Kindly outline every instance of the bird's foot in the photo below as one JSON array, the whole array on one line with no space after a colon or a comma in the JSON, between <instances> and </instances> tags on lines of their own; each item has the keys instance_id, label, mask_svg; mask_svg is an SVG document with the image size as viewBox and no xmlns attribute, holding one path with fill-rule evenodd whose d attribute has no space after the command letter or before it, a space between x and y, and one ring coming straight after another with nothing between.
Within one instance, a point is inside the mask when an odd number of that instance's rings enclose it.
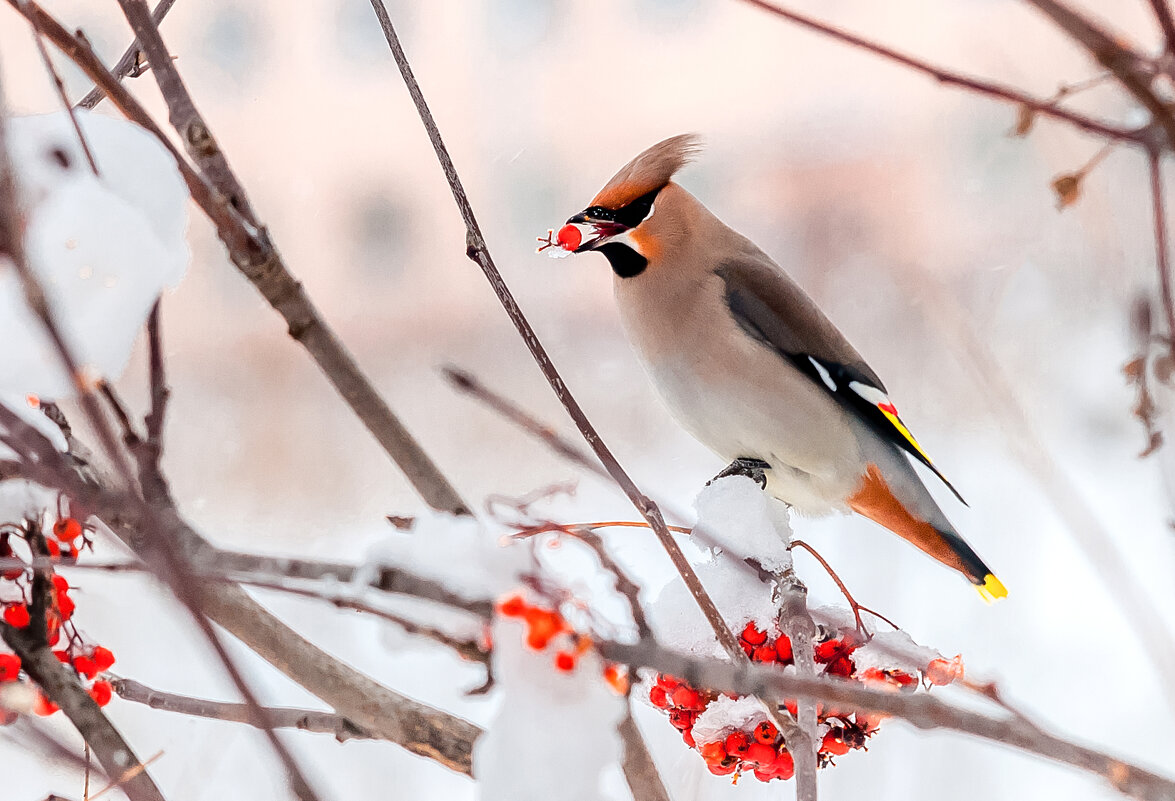
<instances>
[{"instance_id":1,"label":"bird's foot","mask_svg":"<svg viewBox=\"0 0 1175 801\"><path fill-rule=\"evenodd\" d=\"M770 469L769 463L760 459L747 457L741 457L736 459L708 482L707 486L717 480L725 477L738 475L750 478L760 485L761 489L766 489L767 482L766 471Z\"/></svg>"}]
</instances>

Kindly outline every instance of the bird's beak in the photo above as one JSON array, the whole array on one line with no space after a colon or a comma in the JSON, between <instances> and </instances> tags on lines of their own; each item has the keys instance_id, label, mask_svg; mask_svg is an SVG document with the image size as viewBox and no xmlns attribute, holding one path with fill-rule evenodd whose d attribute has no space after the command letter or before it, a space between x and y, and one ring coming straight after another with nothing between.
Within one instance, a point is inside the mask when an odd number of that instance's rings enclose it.
<instances>
[{"instance_id":1,"label":"bird's beak","mask_svg":"<svg viewBox=\"0 0 1175 801\"><path fill-rule=\"evenodd\" d=\"M580 212L567 220L567 224L577 226L582 236L582 242L571 252L580 253L596 249L614 237L627 231L628 227L615 221L591 217L585 212Z\"/></svg>"}]
</instances>

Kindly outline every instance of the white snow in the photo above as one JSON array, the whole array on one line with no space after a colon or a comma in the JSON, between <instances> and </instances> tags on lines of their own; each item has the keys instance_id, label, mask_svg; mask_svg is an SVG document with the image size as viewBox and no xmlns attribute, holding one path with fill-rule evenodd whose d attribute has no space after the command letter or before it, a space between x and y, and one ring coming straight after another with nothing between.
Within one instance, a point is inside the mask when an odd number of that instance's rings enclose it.
<instances>
[{"instance_id":1,"label":"white snow","mask_svg":"<svg viewBox=\"0 0 1175 801\"><path fill-rule=\"evenodd\" d=\"M426 513L417 517L411 529L404 531L389 529L388 536L369 551L366 565L358 572L356 584L381 565L399 567L421 576L444 582L447 588L471 600L492 599L519 587L519 576L529 565L528 549L525 545L504 541L481 522L469 517L458 517L443 513Z\"/></svg>"},{"instance_id":2,"label":"white snow","mask_svg":"<svg viewBox=\"0 0 1175 801\"><path fill-rule=\"evenodd\" d=\"M723 694L709 704L696 720L692 729L692 734L696 743L700 745L723 739L734 730L750 731L759 723L768 719L768 711L761 701L754 697L749 696L736 699Z\"/></svg>"},{"instance_id":3,"label":"white snow","mask_svg":"<svg viewBox=\"0 0 1175 801\"><path fill-rule=\"evenodd\" d=\"M776 631L775 622L778 616L778 605L773 597L773 586L760 580L758 574L728 552L718 551L691 561L699 579L732 630L738 632L751 620L760 628ZM646 614L651 628L662 643L691 654L726 658L701 610L680 579L674 578L667 582L647 606Z\"/></svg>"},{"instance_id":4,"label":"white snow","mask_svg":"<svg viewBox=\"0 0 1175 801\"><path fill-rule=\"evenodd\" d=\"M905 631L889 631L875 634L871 640L854 651L851 657L859 673L871 668L886 670L898 670L915 675L925 670L931 661L942 658L942 654L932 648L919 645Z\"/></svg>"},{"instance_id":5,"label":"white snow","mask_svg":"<svg viewBox=\"0 0 1175 801\"><path fill-rule=\"evenodd\" d=\"M590 651L581 658L573 673L562 673L553 667L554 647L539 653L524 646L525 626L516 620L499 618L493 628L494 653L493 664L501 706L484 734L474 746L474 771L483 801L598 801L615 796L604 791L605 780L622 756L622 744L615 728L624 716L624 698L615 694L602 679L602 661Z\"/></svg>"},{"instance_id":6,"label":"white snow","mask_svg":"<svg viewBox=\"0 0 1175 801\"><path fill-rule=\"evenodd\" d=\"M743 476L730 476L715 481L701 491L694 504L699 518L694 532L707 545L716 545L741 558L752 558L770 572L779 573L791 566L790 544L791 532L786 506L762 490L754 480Z\"/></svg>"},{"instance_id":7,"label":"white snow","mask_svg":"<svg viewBox=\"0 0 1175 801\"><path fill-rule=\"evenodd\" d=\"M66 112L10 119L10 153L16 172L25 230L25 247L29 265L43 283L55 319L88 378L115 377L124 369L134 341L156 299L165 288L177 286L187 266L187 190L169 153L148 132L129 122L79 110L78 118L101 174L93 175ZM19 278L10 264L0 269L0 338L5 344L0 380L0 392L60 398L70 396L73 386L46 334L27 306Z\"/></svg>"}]
</instances>

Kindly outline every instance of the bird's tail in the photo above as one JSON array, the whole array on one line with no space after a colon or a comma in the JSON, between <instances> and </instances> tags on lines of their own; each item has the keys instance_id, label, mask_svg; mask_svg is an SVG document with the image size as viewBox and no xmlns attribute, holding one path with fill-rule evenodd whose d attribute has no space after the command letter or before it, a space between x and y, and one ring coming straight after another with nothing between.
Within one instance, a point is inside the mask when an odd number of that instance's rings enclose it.
<instances>
[{"instance_id":1,"label":"bird's tail","mask_svg":"<svg viewBox=\"0 0 1175 801\"><path fill-rule=\"evenodd\" d=\"M850 508L899 535L938 561L962 573L976 588L985 601L990 603L1007 595L1005 587L969 545L954 530L935 505L933 515L916 514L894 494L878 467L871 464L867 470L862 488L847 500ZM927 493L926 501L933 505L933 501ZM931 517L935 522L928 522L924 517ZM921 484L915 475L914 480Z\"/></svg>"}]
</instances>

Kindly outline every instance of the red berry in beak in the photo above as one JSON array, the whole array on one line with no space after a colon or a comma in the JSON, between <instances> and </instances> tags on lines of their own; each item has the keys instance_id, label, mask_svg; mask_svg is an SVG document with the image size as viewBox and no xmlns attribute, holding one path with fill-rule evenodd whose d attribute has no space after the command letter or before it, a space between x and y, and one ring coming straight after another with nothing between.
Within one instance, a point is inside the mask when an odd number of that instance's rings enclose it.
<instances>
[{"instance_id":1,"label":"red berry in beak","mask_svg":"<svg viewBox=\"0 0 1175 801\"><path fill-rule=\"evenodd\" d=\"M582 234L578 226L571 224L565 224L558 232L556 236L556 241L559 246L565 250L570 251L576 250L582 242Z\"/></svg>"}]
</instances>

